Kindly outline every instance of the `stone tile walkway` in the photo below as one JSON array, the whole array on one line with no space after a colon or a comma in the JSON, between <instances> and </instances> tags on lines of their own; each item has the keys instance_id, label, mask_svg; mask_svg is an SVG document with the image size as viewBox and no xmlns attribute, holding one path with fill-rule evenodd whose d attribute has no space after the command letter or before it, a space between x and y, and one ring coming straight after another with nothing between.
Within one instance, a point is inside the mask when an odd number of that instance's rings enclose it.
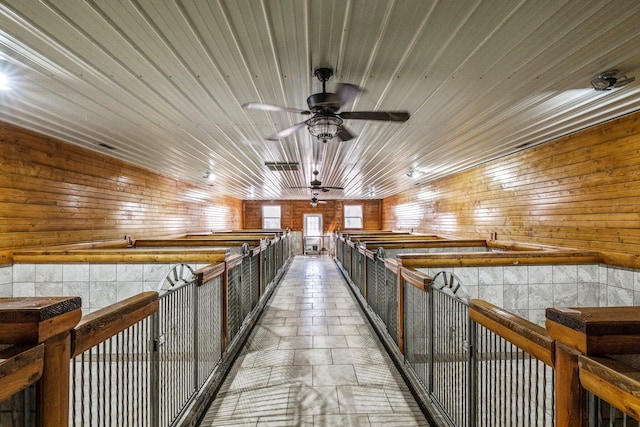
<instances>
[{"instance_id":1,"label":"stone tile walkway","mask_svg":"<svg viewBox=\"0 0 640 427\"><path fill-rule=\"evenodd\" d=\"M429 425L401 377L370 326L334 262L328 256L297 256L293 260L241 353L200 426L425 426Z\"/></svg>"}]
</instances>

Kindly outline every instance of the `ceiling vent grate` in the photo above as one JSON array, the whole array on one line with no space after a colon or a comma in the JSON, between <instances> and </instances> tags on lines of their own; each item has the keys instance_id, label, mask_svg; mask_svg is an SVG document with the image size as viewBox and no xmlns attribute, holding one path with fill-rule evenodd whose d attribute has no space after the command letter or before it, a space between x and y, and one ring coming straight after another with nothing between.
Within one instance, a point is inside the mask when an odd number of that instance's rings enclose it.
<instances>
[{"instance_id":1,"label":"ceiling vent grate","mask_svg":"<svg viewBox=\"0 0 640 427\"><path fill-rule=\"evenodd\" d=\"M297 171L298 169L299 164L296 162L265 162L265 166L266 166L272 171L278 171L282 172L287 171Z\"/></svg>"}]
</instances>

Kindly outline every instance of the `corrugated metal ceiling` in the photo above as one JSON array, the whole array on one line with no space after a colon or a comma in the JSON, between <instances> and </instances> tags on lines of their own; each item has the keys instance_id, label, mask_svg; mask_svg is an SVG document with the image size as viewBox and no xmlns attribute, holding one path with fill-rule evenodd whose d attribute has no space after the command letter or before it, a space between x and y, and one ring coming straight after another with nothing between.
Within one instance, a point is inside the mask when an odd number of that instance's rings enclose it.
<instances>
[{"instance_id":1,"label":"corrugated metal ceiling","mask_svg":"<svg viewBox=\"0 0 640 427\"><path fill-rule=\"evenodd\" d=\"M12 89L0 92L0 120L17 124L182 180L207 186L204 176L210 171L215 177L210 190L242 199L309 199L310 190L288 188L308 185L317 169L323 185L345 187L322 194L324 198L383 198L486 161L640 109L640 80L620 89L596 92L589 81L605 70L615 68L629 76L636 76L640 67L640 3L636 0L591 1L491 0L487 1L275 0L206 1L106 0L4 0L0 6L0 68L10 76ZM263 138L307 118L298 114L243 109L241 105L251 101L306 109L306 97L322 89L312 72L319 67L333 67L335 74L328 84L329 91L339 82L353 83L366 89L342 110L408 110L412 117L405 123L348 120L344 123L357 137L350 141L317 142L303 129L278 142L267 141ZM299 171L270 171L264 162L299 162ZM420 172L417 180L406 175L412 169Z\"/></svg>"}]
</instances>

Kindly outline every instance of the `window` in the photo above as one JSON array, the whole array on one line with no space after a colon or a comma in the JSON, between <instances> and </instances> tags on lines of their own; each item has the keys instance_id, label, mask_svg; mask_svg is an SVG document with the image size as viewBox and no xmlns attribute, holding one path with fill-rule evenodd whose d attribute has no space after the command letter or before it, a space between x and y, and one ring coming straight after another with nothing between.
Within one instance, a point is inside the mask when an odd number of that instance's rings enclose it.
<instances>
[{"instance_id":1,"label":"window","mask_svg":"<svg viewBox=\"0 0 640 427\"><path fill-rule=\"evenodd\" d=\"M348 229L352 229L363 228L363 222L362 205L344 205L344 228Z\"/></svg>"},{"instance_id":2,"label":"window","mask_svg":"<svg viewBox=\"0 0 640 427\"><path fill-rule=\"evenodd\" d=\"M281 229L281 207L278 205L274 206L263 206L263 229Z\"/></svg>"}]
</instances>

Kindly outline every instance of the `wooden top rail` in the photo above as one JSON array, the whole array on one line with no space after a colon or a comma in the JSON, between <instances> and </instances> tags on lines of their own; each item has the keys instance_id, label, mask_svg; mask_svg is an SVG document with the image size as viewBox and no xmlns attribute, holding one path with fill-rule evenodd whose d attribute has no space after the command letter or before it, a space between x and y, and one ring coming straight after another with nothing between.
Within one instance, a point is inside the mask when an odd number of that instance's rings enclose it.
<instances>
[{"instance_id":1,"label":"wooden top rail","mask_svg":"<svg viewBox=\"0 0 640 427\"><path fill-rule=\"evenodd\" d=\"M349 235L348 240L355 242L361 241L374 242L401 241L411 241L416 240L420 241L433 240L440 240L441 238L435 235L399 235L396 234L392 235L386 235L382 236L376 235Z\"/></svg>"},{"instance_id":2,"label":"wooden top rail","mask_svg":"<svg viewBox=\"0 0 640 427\"><path fill-rule=\"evenodd\" d=\"M566 250L566 248L555 246L543 245L510 241L486 240L486 245L492 248L514 251L544 251L549 250L553 251L560 250Z\"/></svg>"},{"instance_id":3,"label":"wooden top rail","mask_svg":"<svg viewBox=\"0 0 640 427\"><path fill-rule=\"evenodd\" d=\"M352 239L356 240L363 238L383 238L386 236L395 237L397 238L405 236L409 236L413 235L409 233L387 232L366 232L360 231L346 232L345 231L337 233L338 238L343 240Z\"/></svg>"},{"instance_id":4,"label":"wooden top rail","mask_svg":"<svg viewBox=\"0 0 640 427\"><path fill-rule=\"evenodd\" d=\"M413 286L423 291L427 291L428 288L432 282L433 278L427 275L422 273L415 270L408 269L404 267L400 267L400 272L403 279Z\"/></svg>"},{"instance_id":5,"label":"wooden top rail","mask_svg":"<svg viewBox=\"0 0 640 427\"><path fill-rule=\"evenodd\" d=\"M640 311L636 305L626 307L591 307L569 308L546 308L546 328L555 339L588 355L619 354L638 354L640 347Z\"/></svg>"},{"instance_id":6,"label":"wooden top rail","mask_svg":"<svg viewBox=\"0 0 640 427\"><path fill-rule=\"evenodd\" d=\"M289 235L291 232L291 230L287 228L285 229L248 229L234 230L230 230L230 234L267 234L271 234L276 233L282 235ZM219 232L215 232L211 234L219 234Z\"/></svg>"},{"instance_id":7,"label":"wooden top rail","mask_svg":"<svg viewBox=\"0 0 640 427\"><path fill-rule=\"evenodd\" d=\"M42 375L44 363L44 344L40 344L36 346L13 346L0 351L0 402L9 398L37 381Z\"/></svg>"},{"instance_id":8,"label":"wooden top rail","mask_svg":"<svg viewBox=\"0 0 640 427\"><path fill-rule=\"evenodd\" d=\"M227 262L226 260L228 270L242 264L243 258L241 255L237 254L228 257Z\"/></svg>"},{"instance_id":9,"label":"wooden top rail","mask_svg":"<svg viewBox=\"0 0 640 427\"><path fill-rule=\"evenodd\" d=\"M595 357L580 355L578 359L580 383L587 390L640 422L640 371L614 359Z\"/></svg>"},{"instance_id":10,"label":"wooden top rail","mask_svg":"<svg viewBox=\"0 0 640 427\"><path fill-rule=\"evenodd\" d=\"M482 300L472 299L469 305L469 315L471 319L480 324L549 366L553 367L554 363L555 341L552 339L544 328L516 315Z\"/></svg>"},{"instance_id":11,"label":"wooden top rail","mask_svg":"<svg viewBox=\"0 0 640 427\"><path fill-rule=\"evenodd\" d=\"M257 247L261 245L262 240L253 238L249 239L226 238L224 239L209 239L187 238L183 238L179 239L136 239L133 246L138 248L149 247L194 247L198 246L203 247L232 247L241 246L246 243L251 247Z\"/></svg>"},{"instance_id":12,"label":"wooden top rail","mask_svg":"<svg viewBox=\"0 0 640 427\"><path fill-rule=\"evenodd\" d=\"M474 247L488 247L486 240L456 240L434 239L426 239L422 240L418 239L410 239L408 240L402 239L396 240L376 240L372 241L368 240L361 240L360 243L365 245L366 248L375 251L379 247L386 249L424 248L443 248Z\"/></svg>"},{"instance_id":13,"label":"wooden top rail","mask_svg":"<svg viewBox=\"0 0 640 427\"><path fill-rule=\"evenodd\" d=\"M154 291L149 291L134 296L84 316L72 332L71 345L71 357L74 357L114 336L122 331L144 319L157 311L159 307L158 293Z\"/></svg>"},{"instance_id":14,"label":"wooden top rail","mask_svg":"<svg viewBox=\"0 0 640 427\"><path fill-rule=\"evenodd\" d=\"M13 253L13 262L18 263L82 263L86 262L93 263L154 263L205 262L212 263L224 261L229 253L228 248L208 248L204 247L182 248L130 248L121 249L69 250L60 251L50 250L17 251Z\"/></svg>"},{"instance_id":15,"label":"wooden top rail","mask_svg":"<svg viewBox=\"0 0 640 427\"><path fill-rule=\"evenodd\" d=\"M223 275L225 271L225 263L217 263L219 264L214 264L198 269L195 273L197 277L198 286L202 286L206 284L217 277Z\"/></svg>"},{"instance_id":16,"label":"wooden top rail","mask_svg":"<svg viewBox=\"0 0 640 427\"><path fill-rule=\"evenodd\" d=\"M35 344L43 342L63 332L68 331L75 327L82 316L81 307L81 299L77 297L26 297L22 298L0 298L0 344Z\"/></svg>"},{"instance_id":17,"label":"wooden top rail","mask_svg":"<svg viewBox=\"0 0 640 427\"><path fill-rule=\"evenodd\" d=\"M181 239L191 239L214 240L224 240L228 239L237 240L243 240L247 239L252 240L261 240L267 238L271 240L283 237L276 233L248 233L244 234L240 233L218 234L188 234L181 237Z\"/></svg>"},{"instance_id":18,"label":"wooden top rail","mask_svg":"<svg viewBox=\"0 0 640 427\"><path fill-rule=\"evenodd\" d=\"M459 252L423 254L401 254L396 256L403 266L414 268L459 266L484 266L517 265L566 264L598 263L602 260L598 252L576 251L558 250L556 251L525 251L503 252Z\"/></svg>"}]
</instances>

